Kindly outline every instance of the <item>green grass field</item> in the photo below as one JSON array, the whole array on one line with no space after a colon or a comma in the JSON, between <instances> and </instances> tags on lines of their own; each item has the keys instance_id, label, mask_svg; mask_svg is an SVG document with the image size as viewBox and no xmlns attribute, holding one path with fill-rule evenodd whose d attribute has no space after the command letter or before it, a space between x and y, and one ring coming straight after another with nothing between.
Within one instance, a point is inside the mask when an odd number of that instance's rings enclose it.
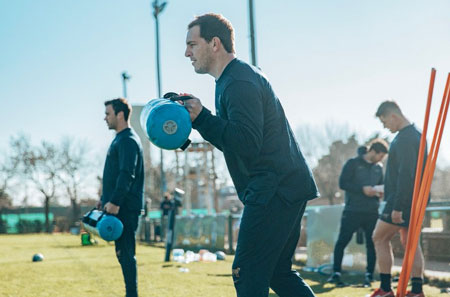
<instances>
[{"instance_id":1,"label":"green grass field","mask_svg":"<svg viewBox=\"0 0 450 297\"><path fill-rule=\"evenodd\" d=\"M81 246L80 236L64 234L46 235L0 235L0 296L21 297L61 296L65 297L114 296L124 296L124 286L120 267L115 257L114 246L108 244L101 240L97 246ZM230 274L232 259L229 255L226 260L213 263L196 262L187 264L171 263L164 263L164 249L145 245L138 245L137 250L139 285L140 297L161 296L167 297L180 296L186 297L209 296L235 296L233 284ZM337 288L325 283L326 277L313 273L302 273L302 275L312 287L318 296L328 297L339 296L345 297L364 296L371 291L366 288L357 288L353 287ZM425 286L426 297L450 296L447 294L441 294L439 288ZM42 253L45 258L43 262L31 262L34 253ZM189 268L189 272L180 272L181 267ZM358 280L354 278L350 280L356 284ZM271 292L270 297L278 296Z\"/></svg>"}]
</instances>

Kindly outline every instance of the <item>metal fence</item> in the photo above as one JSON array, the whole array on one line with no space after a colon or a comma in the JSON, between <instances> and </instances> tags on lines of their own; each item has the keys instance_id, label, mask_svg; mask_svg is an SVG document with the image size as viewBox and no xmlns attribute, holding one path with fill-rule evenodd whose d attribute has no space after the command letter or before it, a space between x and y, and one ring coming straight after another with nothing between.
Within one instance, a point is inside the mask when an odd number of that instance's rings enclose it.
<instances>
[{"instance_id":1,"label":"metal fence","mask_svg":"<svg viewBox=\"0 0 450 297\"><path fill-rule=\"evenodd\" d=\"M203 215L177 216L177 220L175 233L176 241L175 246L187 249L197 250L203 248L214 250L223 250L230 254L234 254L236 247L241 215L237 214L220 214L218 215ZM313 266L331 262L331 256L338 233L343 204L333 206L317 206L307 207L302 224L302 232L298 246L307 247L308 257L308 263ZM422 244L426 258L438 260L448 260L450 256L450 202L445 203L431 203L427 209L424 221L424 229L422 233ZM140 228L139 237L141 241L148 242L164 241L165 227L165 218L144 218ZM356 237L347 249L349 254L344 259L346 265L356 269L365 265L365 246L356 244ZM400 247L395 250L400 257L401 255Z\"/></svg>"}]
</instances>

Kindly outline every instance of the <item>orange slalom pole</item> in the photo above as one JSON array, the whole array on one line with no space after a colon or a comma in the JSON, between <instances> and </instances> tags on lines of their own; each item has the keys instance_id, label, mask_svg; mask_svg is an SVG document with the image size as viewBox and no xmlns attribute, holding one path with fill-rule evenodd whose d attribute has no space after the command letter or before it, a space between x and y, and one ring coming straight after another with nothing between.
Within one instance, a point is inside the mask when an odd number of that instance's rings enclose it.
<instances>
[{"instance_id":1,"label":"orange slalom pole","mask_svg":"<svg viewBox=\"0 0 450 297\"><path fill-rule=\"evenodd\" d=\"M432 166L432 162L436 153L436 142L439 131L442 131L443 127L442 123L446 102L446 96L449 86L449 79L447 82L439 114L433 139L432 147L428 158L420 188L420 193L418 199L413 200L412 209L410 220L410 226L408 232L407 245L405 251L405 256L403 262L401 275L399 281L399 285L396 292L401 294L397 296L403 296L403 292L405 292L410 273L412 269L412 265L417 247L418 238L421 232L416 230L421 228L420 227L424 217L418 216L417 211L421 212L423 207L423 212L426 207L426 203L428 195L422 197L422 192L430 192L425 189L428 182L430 169ZM415 253L409 253L412 249ZM432 176L429 184L431 185ZM434 175L434 169L432 169L433 173Z\"/></svg>"},{"instance_id":2,"label":"orange slalom pole","mask_svg":"<svg viewBox=\"0 0 450 297\"><path fill-rule=\"evenodd\" d=\"M436 72L437 71L432 67L429 87L424 122L421 138L416 169L416 173L414 186L413 197L413 206L416 200L419 193L420 185L422 178L423 161L424 159L426 143L426 138L428 127L429 118L434 87ZM402 283L407 283L404 278L400 277L398 284L398 288L407 287ZM406 253L403 261L402 268L402 272L406 270ZM415 215L415 208L412 209L410 216L410 222ZM407 241L406 249L410 249L409 248L410 241Z\"/></svg>"},{"instance_id":3,"label":"orange slalom pole","mask_svg":"<svg viewBox=\"0 0 450 297\"><path fill-rule=\"evenodd\" d=\"M447 80L446 86L442 103L433 139L432 148L428 159L425 168L424 176L422 180L418 197L417 204L413 204L414 214L415 212L414 218L411 214L410 229L408 233L407 246L403 263L396 296L400 297L404 297L408 280L411 272L417 247L421 232L421 227L426 208L427 203L432 181L434 174L439 149L448 111L450 98L449 86L450 82L450 75L449 73Z\"/></svg>"},{"instance_id":4,"label":"orange slalom pole","mask_svg":"<svg viewBox=\"0 0 450 297\"><path fill-rule=\"evenodd\" d=\"M450 73L448 75L441 106L437 123L436 124L436 128L433 139L432 146L430 150L430 154L429 159L434 161L436 163L442 135L446 119L450 95ZM421 224L420 220L417 220L417 217L415 217L415 225ZM432 167L433 162L429 164L431 165L426 164L426 166ZM418 201L423 205L424 201ZM428 181L431 183L432 180ZM427 201L428 199L424 200ZM425 169L428 170L430 169ZM423 185L423 180L422 183Z\"/></svg>"},{"instance_id":5,"label":"orange slalom pole","mask_svg":"<svg viewBox=\"0 0 450 297\"><path fill-rule=\"evenodd\" d=\"M415 226L417 235L415 239L416 243L412 245L414 254L417 247L417 245L420 235L424 216L428 200L432 182L434 175L436 165L441 141L448 112L449 105L450 101L450 92L448 92L446 98L446 105L441 124L439 130L439 135L437 139L437 143L431 160L430 167L424 190L423 191L421 199L419 200L420 204L419 208L420 212L416 218ZM450 74L449 79L450 81Z\"/></svg>"},{"instance_id":6,"label":"orange slalom pole","mask_svg":"<svg viewBox=\"0 0 450 297\"><path fill-rule=\"evenodd\" d=\"M439 118L440 122L440 126L435 127L438 130L437 145L434 138L432 147L430 151L430 157L433 161L430 166L432 169L432 174L434 174L434 168L436 164L442 136L446 120L448 110L450 102L450 74L449 72L447 79L446 87L444 93L443 102L441 106L441 110L444 109L442 116ZM416 219L415 225L420 225L422 221ZM428 199L423 199L425 200L420 200L421 204L427 203ZM433 175L429 181L430 186L432 181ZM436 130L435 133L436 135Z\"/></svg>"},{"instance_id":7,"label":"orange slalom pole","mask_svg":"<svg viewBox=\"0 0 450 297\"><path fill-rule=\"evenodd\" d=\"M419 150L417 162L415 179L413 195L413 204L416 200L420 190L420 186L423 175L423 163L425 155L426 145L426 140L430 113L435 80L436 70L432 67L431 74L427 102L424 120L424 124L422 132ZM415 213L412 210L410 218L415 217ZM415 208L412 209L415 210Z\"/></svg>"},{"instance_id":8,"label":"orange slalom pole","mask_svg":"<svg viewBox=\"0 0 450 297\"><path fill-rule=\"evenodd\" d=\"M435 129L439 129L439 134L437 138L437 143L432 149L430 156L432 162L430 163L431 173L428 174L432 176L427 177L428 179L429 187L431 187L432 181L437 160L439 150L443 132L446 120L448 110L450 102L450 72L447 79L447 86L445 92L444 91L443 105L445 105L443 114L442 115L441 122L440 126ZM421 207L426 208L426 204L428 200L428 194L421 200L419 200ZM416 217L415 225L420 227L422 223L422 219Z\"/></svg>"},{"instance_id":9,"label":"orange slalom pole","mask_svg":"<svg viewBox=\"0 0 450 297\"><path fill-rule=\"evenodd\" d=\"M426 207L426 203L434 172L437 156L437 152L440 145L440 140L438 140L438 145L436 146L437 135L439 130L439 137L441 139L448 107L448 101L450 98L447 94L449 88L450 76L449 74L443 100L440 111L436 129L434 134L432 148L426 166L423 179L422 180L418 203L421 210L422 214L414 217L410 223L410 229L408 233L408 241L410 243L407 247L404 262L404 268L406 268L405 273L402 268L403 278L401 274L402 282L402 287L397 287L397 296L404 296L402 292L405 292L414 259L416 249L420 234L420 229L425 211ZM412 206L417 208L417 204Z\"/></svg>"}]
</instances>

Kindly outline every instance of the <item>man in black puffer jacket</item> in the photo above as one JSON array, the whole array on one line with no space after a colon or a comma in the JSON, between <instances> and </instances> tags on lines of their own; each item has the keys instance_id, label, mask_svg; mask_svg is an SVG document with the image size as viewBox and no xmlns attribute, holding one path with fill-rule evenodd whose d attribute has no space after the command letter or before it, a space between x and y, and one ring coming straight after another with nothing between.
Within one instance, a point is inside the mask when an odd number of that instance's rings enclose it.
<instances>
[{"instance_id":1,"label":"man in black puffer jacket","mask_svg":"<svg viewBox=\"0 0 450 297\"><path fill-rule=\"evenodd\" d=\"M334 263L333 268L334 272L328 281L334 283L338 286L343 286L344 284L341 280L341 266L345 248L351 240L354 233L361 228L365 233L367 256L367 264L364 284L369 287L373 277L376 260L375 248L372 239L372 234L378 218L379 201L382 194L381 187L375 187L383 183L383 174L381 161L385 156L388 151L388 147L385 141L381 139L376 139L371 142L368 152L366 147L362 147L358 149L358 156L347 161L343 168L339 181L340 188L346 191L345 196L345 205L341 220L340 232L334 250Z\"/></svg>"}]
</instances>

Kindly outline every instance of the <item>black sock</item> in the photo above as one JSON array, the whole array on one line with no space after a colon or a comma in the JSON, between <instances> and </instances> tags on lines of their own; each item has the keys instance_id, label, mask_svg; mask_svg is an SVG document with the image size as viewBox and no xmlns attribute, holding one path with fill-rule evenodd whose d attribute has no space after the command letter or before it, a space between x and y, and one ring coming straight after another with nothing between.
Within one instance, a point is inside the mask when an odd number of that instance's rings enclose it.
<instances>
[{"instance_id":1,"label":"black sock","mask_svg":"<svg viewBox=\"0 0 450 297\"><path fill-rule=\"evenodd\" d=\"M422 293L423 288L422 290L423 279L418 277L413 277L411 280L412 284L412 288L411 292L417 294Z\"/></svg>"},{"instance_id":2,"label":"black sock","mask_svg":"<svg viewBox=\"0 0 450 297\"><path fill-rule=\"evenodd\" d=\"M381 286L380 284L380 286L382 290L386 292L390 292L391 290L391 274L386 274L380 273Z\"/></svg>"}]
</instances>

